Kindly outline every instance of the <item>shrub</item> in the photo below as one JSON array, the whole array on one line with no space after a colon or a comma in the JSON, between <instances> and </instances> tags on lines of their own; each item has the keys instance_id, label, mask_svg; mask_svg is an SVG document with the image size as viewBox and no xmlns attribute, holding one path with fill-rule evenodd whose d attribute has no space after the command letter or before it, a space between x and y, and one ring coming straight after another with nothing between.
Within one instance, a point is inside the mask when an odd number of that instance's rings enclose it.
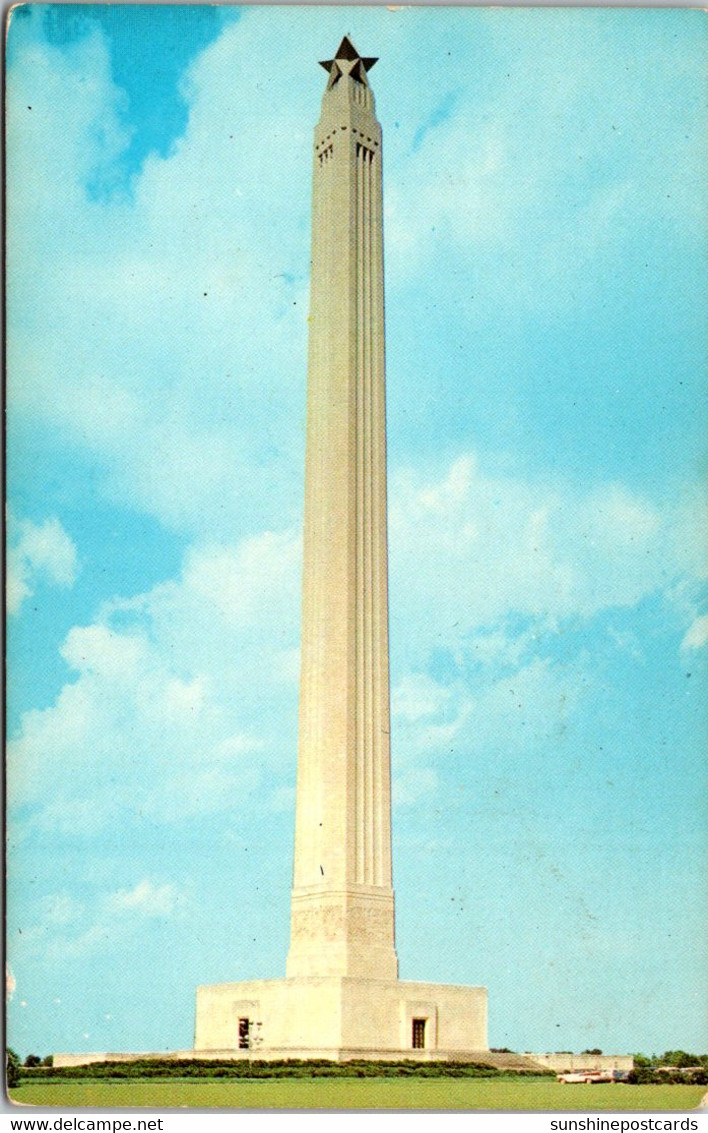
<instances>
[{"instance_id":1,"label":"shrub","mask_svg":"<svg viewBox=\"0 0 708 1133\"><path fill-rule=\"evenodd\" d=\"M19 1082L21 1074L21 1065L19 1057L13 1049L7 1047L6 1052L6 1080L8 1088L16 1087Z\"/></svg>"},{"instance_id":2,"label":"shrub","mask_svg":"<svg viewBox=\"0 0 708 1133\"><path fill-rule=\"evenodd\" d=\"M629 1073L626 1080L629 1084L647 1084L654 1083L657 1077L653 1068L647 1065L636 1065Z\"/></svg>"},{"instance_id":3,"label":"shrub","mask_svg":"<svg viewBox=\"0 0 708 1133\"><path fill-rule=\"evenodd\" d=\"M682 1050L666 1051L661 1058L661 1062L666 1065L672 1065L680 1068L695 1065L699 1060L699 1056L688 1053Z\"/></svg>"},{"instance_id":4,"label":"shrub","mask_svg":"<svg viewBox=\"0 0 708 1133\"><path fill-rule=\"evenodd\" d=\"M644 1055L639 1053L633 1055L634 1064L635 1068L640 1067L646 1067L651 1065L651 1059Z\"/></svg>"}]
</instances>

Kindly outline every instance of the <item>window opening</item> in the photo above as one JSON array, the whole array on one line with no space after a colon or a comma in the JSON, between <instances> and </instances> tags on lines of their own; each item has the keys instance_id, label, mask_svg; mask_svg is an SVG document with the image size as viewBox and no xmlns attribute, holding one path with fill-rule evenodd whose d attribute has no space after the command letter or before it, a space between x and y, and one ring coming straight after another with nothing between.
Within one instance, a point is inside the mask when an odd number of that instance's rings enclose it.
<instances>
[{"instance_id":1,"label":"window opening","mask_svg":"<svg viewBox=\"0 0 708 1133\"><path fill-rule=\"evenodd\" d=\"M426 1018L413 1018L412 1023L412 1045L413 1049L425 1049L425 1038Z\"/></svg>"},{"instance_id":2,"label":"window opening","mask_svg":"<svg viewBox=\"0 0 708 1133\"><path fill-rule=\"evenodd\" d=\"M238 1023L238 1045L239 1049L250 1049L250 1036L251 1024L249 1018L239 1018Z\"/></svg>"}]
</instances>

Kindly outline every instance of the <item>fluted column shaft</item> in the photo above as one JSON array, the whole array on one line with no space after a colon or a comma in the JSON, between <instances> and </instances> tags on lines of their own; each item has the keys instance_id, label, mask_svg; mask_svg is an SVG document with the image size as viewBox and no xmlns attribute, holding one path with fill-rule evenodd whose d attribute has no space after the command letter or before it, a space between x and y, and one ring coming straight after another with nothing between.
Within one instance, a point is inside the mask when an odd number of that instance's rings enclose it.
<instances>
[{"instance_id":1,"label":"fluted column shaft","mask_svg":"<svg viewBox=\"0 0 708 1133\"><path fill-rule=\"evenodd\" d=\"M307 436L300 719L292 925L288 975L348 975L387 979L396 978L391 861L384 335L381 134L369 85L345 73L324 94L322 116L315 132L310 339L308 370Z\"/></svg>"}]
</instances>

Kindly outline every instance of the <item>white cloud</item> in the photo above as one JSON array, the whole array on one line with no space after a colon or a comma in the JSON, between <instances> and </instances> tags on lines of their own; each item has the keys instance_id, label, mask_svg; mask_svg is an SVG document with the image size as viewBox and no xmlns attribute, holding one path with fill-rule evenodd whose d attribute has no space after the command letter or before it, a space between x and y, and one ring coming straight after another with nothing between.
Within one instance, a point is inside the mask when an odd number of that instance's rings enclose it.
<instances>
[{"instance_id":1,"label":"white cloud","mask_svg":"<svg viewBox=\"0 0 708 1133\"><path fill-rule=\"evenodd\" d=\"M46 935L41 942L35 941L35 950L50 960L57 960L65 961L75 959L84 959L105 947L116 944L116 935L111 924L102 922L93 925L76 935L58 934Z\"/></svg>"},{"instance_id":2,"label":"white cloud","mask_svg":"<svg viewBox=\"0 0 708 1133\"><path fill-rule=\"evenodd\" d=\"M417 772L462 756L503 751L507 758L522 759L550 744L555 749L593 688L593 665L577 645L562 664L556 657L565 631L611 610L630 610L652 594L670 601L680 579L691 579L697 562L695 510L684 501L675 500L665 510L616 483L597 484L583 492L560 482L537 484L520 476L488 474L471 453L433 475L409 472L395 476L391 494L390 527L393 672L400 674L391 693L397 760ZM606 639L640 657L638 640L608 629Z\"/></svg>"},{"instance_id":3,"label":"white cloud","mask_svg":"<svg viewBox=\"0 0 708 1133\"><path fill-rule=\"evenodd\" d=\"M84 959L105 947L115 947L120 940L129 941L136 934L139 921L173 919L186 913L190 902L187 891L171 883L160 883L144 877L132 887L96 894L81 903L65 891L45 897L35 908L35 920L25 925L14 944L15 951L52 960Z\"/></svg>"},{"instance_id":4,"label":"white cloud","mask_svg":"<svg viewBox=\"0 0 708 1133\"><path fill-rule=\"evenodd\" d=\"M416 722L426 717L437 714L448 701L450 694L448 690L441 686L426 673L409 673L404 676L391 691L391 709L393 714L409 721Z\"/></svg>"},{"instance_id":5,"label":"white cloud","mask_svg":"<svg viewBox=\"0 0 708 1133\"><path fill-rule=\"evenodd\" d=\"M434 475L409 472L395 476L391 494L390 527L393 672L399 674L391 694L397 765L417 774L461 757L504 751L506 759L521 760L548 747L555 750L578 713L593 695L594 667L577 642L563 664L555 657L567 628L590 627L597 616L611 610L629 610L652 594L669 602L678 613L684 591L682 618L696 617L689 599L696 585L695 570L700 562L694 501L675 500L664 510L615 483L599 484L583 492L562 483L538 484L518 476L489 475L469 453ZM609 626L604 639L641 662L640 640ZM684 638L684 647L701 642L706 626L699 620Z\"/></svg>"},{"instance_id":6,"label":"white cloud","mask_svg":"<svg viewBox=\"0 0 708 1133\"><path fill-rule=\"evenodd\" d=\"M396 719L398 763L408 764L403 775L402 788L407 798L406 778L410 772L414 784L430 772L429 761L441 770L452 756L455 761L475 755L485 756L502 751L507 761L521 761L544 744L557 743L574 715L580 698L590 682L580 663L561 665L546 657L536 655L501 679L482 672L473 680L459 674L445 686L445 711L436 719L423 721L402 717Z\"/></svg>"},{"instance_id":7,"label":"white cloud","mask_svg":"<svg viewBox=\"0 0 708 1133\"><path fill-rule=\"evenodd\" d=\"M264 531L230 546L211 542L189 548L180 576L134 598L108 602L91 625L72 627L60 651L75 673L51 707L24 713L19 734L9 744L10 804L31 804L33 824L68 834L93 833L116 820L172 823L197 814L225 815L260 796L264 769L276 777L293 771L296 749L300 534ZM519 752L547 731L547 721L572 710L575 674L545 657L544 635L553 635L567 619L592 619L599 611L632 606L651 593L661 593L683 573L684 526L676 529L676 507L668 515L615 483L579 492L559 484L539 485L511 476L488 475L469 454L432 477L410 472L395 479L391 503L393 706L399 761L411 768L438 754L506 739ZM454 659L453 669L442 677L428 667L439 645ZM470 679L470 664L482 672Z\"/></svg>"},{"instance_id":8,"label":"white cloud","mask_svg":"<svg viewBox=\"0 0 708 1133\"><path fill-rule=\"evenodd\" d=\"M552 622L540 620L534 623L530 629L513 636L506 629L497 627L477 633L469 640L468 649L474 661L490 670L497 667L518 667L522 657L546 632L554 628Z\"/></svg>"},{"instance_id":9,"label":"white cloud","mask_svg":"<svg viewBox=\"0 0 708 1133\"><path fill-rule=\"evenodd\" d=\"M305 372L310 174L301 161L310 141L311 93L289 82L289 68L275 63L262 83L263 17L250 11L196 58L183 84L190 110L186 130L166 159L152 153L128 194L87 202L84 181L97 164L107 167L130 141L119 120L124 94L111 80L109 56L99 32L61 49L35 44L10 75L8 193L12 208L8 270L11 279L9 397L11 414L33 413L58 428L71 444L100 458L103 491L181 531L222 536L259 514L268 525L299 507L301 445L305 387L291 377ZM406 145L388 138L397 155L387 177L387 261L394 274L430 278L427 261L449 248L476 264L480 245L514 245L513 232L545 218L547 251L528 273L506 256L491 284L518 305L526 277L535 280L526 301L534 303L549 289L565 303L572 289L558 286L558 260L567 249L563 226L549 207L549 178L557 179L557 164L551 157L561 146L575 119L583 120L583 83L565 70L541 85L542 105L527 109L521 96L532 52L542 51L557 70L563 52L548 52L536 24L513 75L491 94L470 146L470 124L481 111L474 86L454 84L441 62L438 89L456 94L454 109L413 143L413 127L435 114L434 84L419 91L396 88ZM628 208L626 179L596 187L583 185L580 233L587 231L588 256L613 218ZM530 112L549 122L548 151L536 154L519 145ZM495 51L506 24L492 16L481 24ZM675 185L655 198L674 210L681 195ZM605 146L604 126L585 141L589 154ZM572 270L593 277L582 255ZM29 102L40 109L29 121L21 109ZM278 201L278 224L273 224L273 199ZM601 34L591 19L586 34ZM539 269L549 286L539 287Z\"/></svg>"},{"instance_id":10,"label":"white cloud","mask_svg":"<svg viewBox=\"0 0 708 1133\"><path fill-rule=\"evenodd\" d=\"M172 822L193 814L224 814L245 805L259 787L263 767L278 768L287 751L294 760L298 678L290 660L297 641L300 539L291 533L265 534L232 547L214 546L193 548L186 556L182 576L132 600L108 602L93 625L72 627L60 650L75 674L50 707L24 713L19 733L8 744L8 776L10 805L30 804L37 825L82 837L115 822L117 813L126 821ZM293 739L283 746L283 731Z\"/></svg>"},{"instance_id":11,"label":"white cloud","mask_svg":"<svg viewBox=\"0 0 708 1133\"><path fill-rule=\"evenodd\" d=\"M411 806L434 795L438 787L438 777L435 771L429 768L414 768L407 768L402 774L394 777L392 784L392 800L394 807L402 807Z\"/></svg>"},{"instance_id":12,"label":"white cloud","mask_svg":"<svg viewBox=\"0 0 708 1133\"><path fill-rule=\"evenodd\" d=\"M78 559L76 546L56 517L50 518L39 524L26 520L15 523L11 516L8 523L7 590L7 606L10 614L17 614L24 600L32 596L40 578L60 587L70 587L74 584L78 570Z\"/></svg>"},{"instance_id":13,"label":"white cloud","mask_svg":"<svg viewBox=\"0 0 708 1133\"><path fill-rule=\"evenodd\" d=\"M149 645L145 638L137 635L115 633L105 625L98 624L85 627L73 627L61 648L61 654L70 667L79 671L125 682L134 679L144 664Z\"/></svg>"},{"instance_id":14,"label":"white cloud","mask_svg":"<svg viewBox=\"0 0 708 1133\"><path fill-rule=\"evenodd\" d=\"M13 422L27 413L46 422L78 450L98 458L103 492L180 530L222 536L257 511L268 520L299 507L288 474L301 458L297 438L282 444L281 426L304 414L304 387L291 376L305 373L309 184L301 162L310 140L284 68L274 68L267 85L261 82L257 28L246 18L228 30L194 62L184 87L191 107L187 129L168 158L151 155L128 193L97 202L86 199L85 180L96 164L108 165L130 140L117 124L124 94L112 84L107 51L99 32L62 49L34 44L13 69L9 85L11 223L9 227L9 409ZM277 191L282 223L274 226L268 201ZM27 103L35 108L30 122L23 111Z\"/></svg>"},{"instance_id":15,"label":"white cloud","mask_svg":"<svg viewBox=\"0 0 708 1133\"><path fill-rule=\"evenodd\" d=\"M675 501L670 508L662 509L616 483L599 484L584 493L564 484L535 483L520 476L488 474L471 454L460 457L434 479L409 470L394 474L391 494L390 523L392 620L406 626L408 651L425 639L428 649L438 642L450 646L476 632L479 657L511 646L487 636L488 628L511 613L531 616L543 624L570 617L590 618L603 609L633 606L650 593L666 590L684 573L695 569L697 535L688 514Z\"/></svg>"},{"instance_id":16,"label":"white cloud","mask_svg":"<svg viewBox=\"0 0 708 1133\"><path fill-rule=\"evenodd\" d=\"M169 884L157 885L148 879L143 879L131 890L122 889L108 895L104 902L104 910L110 914L136 913L149 917L168 917L175 911L181 896L175 886Z\"/></svg>"},{"instance_id":17,"label":"white cloud","mask_svg":"<svg viewBox=\"0 0 708 1133\"><path fill-rule=\"evenodd\" d=\"M476 750L489 750L491 744L507 749L510 754L523 755L526 749L543 738L557 737L558 732L564 729L581 693L578 667L555 664L548 658L535 657L509 677L497 681L483 691L468 715L468 739Z\"/></svg>"},{"instance_id":18,"label":"white cloud","mask_svg":"<svg viewBox=\"0 0 708 1133\"><path fill-rule=\"evenodd\" d=\"M244 626L258 621L261 625L271 609L279 616L280 603L272 607L263 601L264 589L275 596L283 587L290 593L300 560L299 539L290 532L265 532L241 542L237 548L207 545L192 549L188 554L184 571L184 585L215 608L219 616L235 626Z\"/></svg>"},{"instance_id":19,"label":"white cloud","mask_svg":"<svg viewBox=\"0 0 708 1133\"><path fill-rule=\"evenodd\" d=\"M436 74L434 59L426 86L443 102L448 95L449 111L431 116L416 140L409 135L426 120L424 95L396 88L394 103L402 137L387 138L398 145L395 182L387 182L386 205L387 259L394 285L435 279L437 302L446 283L430 270L432 263L449 262L447 302L458 305L459 265L476 281L478 266L491 252L495 269L484 276L484 290L496 307L518 314L576 308L598 278L598 265L621 254L627 237L640 223L670 224L673 230L700 238L700 201L692 180L700 162L700 142L688 131L676 131L672 118L690 83L700 82L697 58L672 57L658 28L641 42L644 66L635 73L626 63L629 43L616 25L611 36L596 15L574 12L567 23L541 14L489 11L467 30L484 38L485 57L497 64L495 77L486 80L483 100L474 82L467 84L447 66ZM642 79L646 66L654 66L673 97L659 107ZM476 45L459 38L454 48L458 59L474 55ZM587 90L594 90L597 106L589 114ZM533 74L543 74L543 83L529 81ZM474 318L476 304L467 303L468 314ZM651 145L628 140L649 137Z\"/></svg>"},{"instance_id":20,"label":"white cloud","mask_svg":"<svg viewBox=\"0 0 708 1133\"><path fill-rule=\"evenodd\" d=\"M682 650L687 650L691 649L696 650L702 648L708 641L708 615L703 615L695 619L687 631L682 641L681 646Z\"/></svg>"},{"instance_id":21,"label":"white cloud","mask_svg":"<svg viewBox=\"0 0 708 1133\"><path fill-rule=\"evenodd\" d=\"M52 925L64 925L71 924L80 918L85 913L85 906L74 897L65 892L49 895L42 903L42 922Z\"/></svg>"},{"instance_id":22,"label":"white cloud","mask_svg":"<svg viewBox=\"0 0 708 1133\"><path fill-rule=\"evenodd\" d=\"M98 31L61 49L44 44L26 47L9 75L9 277L10 413L34 413L99 460L104 492L182 531L232 535L236 524L264 526L299 507L301 444L304 390L291 376L305 373L310 174L301 160L309 145L313 90L291 82L291 69L276 58L263 83L262 42L267 14L249 10L196 58L182 86L190 108L188 124L168 158L151 154L128 194L88 202L84 182L97 165L108 169L130 140L120 121L126 95L112 83L108 51ZM541 257L533 240L534 271L525 271L506 253L488 283L518 306L522 287L533 304L550 288L559 302L572 302L573 288L558 284L570 213L579 234L571 245L591 254L615 218L621 229L639 194L644 205L687 216L677 130L661 134L673 161L643 158L654 177L675 169L675 179L658 194L647 176L578 179L577 163L604 170L609 118L587 116L586 81L596 59L589 43L618 58L602 70L603 95L611 112L642 121L644 86L623 64L625 45L619 32L616 48L593 15L554 25L553 49L542 31L545 17L488 13L465 27L455 50L472 50L481 31L489 57L508 58L508 39L513 34L515 66L501 72L481 103L474 83L462 83L446 52L431 59L427 84L400 84L395 54L420 17L408 12L397 26L382 12L391 55L376 84L390 101L394 83L401 128L388 133L395 160L387 165L388 265L406 277L404 246L414 255L416 284L431 278L427 260L450 249L476 265L480 246L517 247L513 232L545 225ZM298 35L320 41L333 18L298 12ZM528 77L544 59L544 80L527 106ZM541 118L547 125L536 146L527 145L527 122ZM572 192L556 213L560 160ZM590 281L586 254L574 257L571 272ZM439 114L440 94L454 96L449 113ZM643 47L649 59L658 46L650 40ZM278 223L273 223L272 200L278 200Z\"/></svg>"}]
</instances>

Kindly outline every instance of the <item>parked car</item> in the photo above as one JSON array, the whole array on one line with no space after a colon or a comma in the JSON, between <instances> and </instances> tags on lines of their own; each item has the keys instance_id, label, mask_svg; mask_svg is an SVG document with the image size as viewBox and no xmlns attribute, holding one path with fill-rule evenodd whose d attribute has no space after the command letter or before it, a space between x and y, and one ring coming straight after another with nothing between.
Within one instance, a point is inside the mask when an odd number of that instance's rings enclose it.
<instances>
[{"instance_id":1,"label":"parked car","mask_svg":"<svg viewBox=\"0 0 708 1133\"><path fill-rule=\"evenodd\" d=\"M586 1069L581 1069L557 1074L557 1081L564 1083L589 1083L600 1080L601 1071Z\"/></svg>"},{"instance_id":2,"label":"parked car","mask_svg":"<svg viewBox=\"0 0 708 1133\"><path fill-rule=\"evenodd\" d=\"M564 1083L589 1083L591 1084L613 1082L621 1082L627 1080L627 1072L618 1069L602 1070L580 1069L574 1071L563 1073L557 1075L557 1081Z\"/></svg>"}]
</instances>

